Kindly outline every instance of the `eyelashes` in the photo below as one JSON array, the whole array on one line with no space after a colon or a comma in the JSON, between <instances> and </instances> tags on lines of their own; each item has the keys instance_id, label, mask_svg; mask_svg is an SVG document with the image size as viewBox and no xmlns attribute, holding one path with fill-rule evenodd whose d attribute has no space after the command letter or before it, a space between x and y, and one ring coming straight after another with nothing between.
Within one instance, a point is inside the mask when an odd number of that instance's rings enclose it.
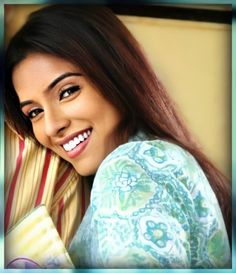
<instances>
[{"instance_id":1,"label":"eyelashes","mask_svg":"<svg viewBox=\"0 0 236 273\"><path fill-rule=\"evenodd\" d=\"M74 86L67 88L64 90L60 91L59 98L59 100L61 100L70 96L74 93L80 90L80 86L76 85L77 86Z\"/></svg>"},{"instance_id":2,"label":"eyelashes","mask_svg":"<svg viewBox=\"0 0 236 273\"><path fill-rule=\"evenodd\" d=\"M61 101L68 98L77 92L81 89L79 85L75 85L60 91L59 94L59 101ZM31 120L37 117L43 110L42 108L33 108L33 109L29 111L24 115Z\"/></svg>"},{"instance_id":3,"label":"eyelashes","mask_svg":"<svg viewBox=\"0 0 236 273\"><path fill-rule=\"evenodd\" d=\"M43 111L43 110L39 108L35 108L37 109L34 109L28 112L27 116L29 119L33 119L34 118Z\"/></svg>"}]
</instances>

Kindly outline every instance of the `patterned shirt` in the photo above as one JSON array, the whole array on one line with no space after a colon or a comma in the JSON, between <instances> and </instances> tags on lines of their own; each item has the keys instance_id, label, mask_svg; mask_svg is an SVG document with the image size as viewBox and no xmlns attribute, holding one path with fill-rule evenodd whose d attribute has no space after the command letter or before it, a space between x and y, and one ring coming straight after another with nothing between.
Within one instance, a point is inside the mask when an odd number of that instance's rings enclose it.
<instances>
[{"instance_id":1,"label":"patterned shirt","mask_svg":"<svg viewBox=\"0 0 236 273\"><path fill-rule=\"evenodd\" d=\"M161 140L148 140L142 133L129 142L120 146L107 156L100 166L95 177L91 194L90 204L79 228L69 248L69 252L76 267L115 268L225 268L230 266L231 262L230 248L224 222L218 202L203 171L192 155L177 145Z\"/></svg>"}]
</instances>

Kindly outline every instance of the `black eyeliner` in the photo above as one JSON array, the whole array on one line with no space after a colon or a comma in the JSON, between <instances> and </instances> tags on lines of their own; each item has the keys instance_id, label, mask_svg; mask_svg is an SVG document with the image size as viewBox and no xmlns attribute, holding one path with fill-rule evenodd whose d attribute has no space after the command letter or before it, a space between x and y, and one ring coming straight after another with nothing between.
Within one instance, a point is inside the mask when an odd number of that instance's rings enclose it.
<instances>
[{"instance_id":1,"label":"black eyeliner","mask_svg":"<svg viewBox=\"0 0 236 273\"><path fill-rule=\"evenodd\" d=\"M60 91L59 96L60 100L63 99L62 96L63 93L67 91L69 92L70 91L71 92L70 95L74 93L75 92L79 91L81 89L79 85L73 85L73 86L63 89Z\"/></svg>"}]
</instances>

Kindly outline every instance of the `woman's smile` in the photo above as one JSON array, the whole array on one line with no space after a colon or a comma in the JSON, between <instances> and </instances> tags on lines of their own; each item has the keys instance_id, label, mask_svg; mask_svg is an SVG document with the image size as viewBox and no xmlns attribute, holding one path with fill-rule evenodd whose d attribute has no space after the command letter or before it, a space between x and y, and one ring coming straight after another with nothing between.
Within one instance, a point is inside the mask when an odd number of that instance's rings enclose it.
<instances>
[{"instance_id":1,"label":"woman's smile","mask_svg":"<svg viewBox=\"0 0 236 273\"><path fill-rule=\"evenodd\" d=\"M86 129L79 132L75 133L71 136L69 136L61 142L63 142L62 146L66 152L72 151L75 147L79 145L89 138L89 137L91 133L92 129Z\"/></svg>"},{"instance_id":2,"label":"woman's smile","mask_svg":"<svg viewBox=\"0 0 236 273\"><path fill-rule=\"evenodd\" d=\"M62 140L62 143L64 144L61 145L65 151L67 153L68 157L73 158L77 156L82 153L82 152L85 148L89 142L91 135L92 129L90 128L82 130L81 131L73 134L69 136Z\"/></svg>"},{"instance_id":3,"label":"woman's smile","mask_svg":"<svg viewBox=\"0 0 236 273\"><path fill-rule=\"evenodd\" d=\"M72 164L79 174L84 175L89 175L94 174L104 158L119 145L128 140L122 139L117 134L117 129L121 121L121 113L110 103L109 103L81 72L80 69L69 62L54 56L45 54L35 53L29 55L21 62L16 66L13 72L13 81L24 115L31 120L34 134L39 143L47 147Z\"/></svg>"}]
</instances>

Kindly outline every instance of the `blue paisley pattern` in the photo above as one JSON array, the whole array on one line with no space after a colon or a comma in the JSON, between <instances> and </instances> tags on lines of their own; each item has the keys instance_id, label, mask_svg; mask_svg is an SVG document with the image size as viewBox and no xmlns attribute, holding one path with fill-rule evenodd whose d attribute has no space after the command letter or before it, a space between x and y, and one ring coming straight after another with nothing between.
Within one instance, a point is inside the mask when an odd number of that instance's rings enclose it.
<instances>
[{"instance_id":1,"label":"blue paisley pattern","mask_svg":"<svg viewBox=\"0 0 236 273\"><path fill-rule=\"evenodd\" d=\"M194 158L187 152L178 146L162 140L146 140L147 136L140 134L127 143L120 146L104 159L96 174L92 188L90 205L78 230L70 245L69 252L76 268L223 268L230 267L231 263L230 249L227 234L218 202L202 170Z\"/></svg>"}]
</instances>

